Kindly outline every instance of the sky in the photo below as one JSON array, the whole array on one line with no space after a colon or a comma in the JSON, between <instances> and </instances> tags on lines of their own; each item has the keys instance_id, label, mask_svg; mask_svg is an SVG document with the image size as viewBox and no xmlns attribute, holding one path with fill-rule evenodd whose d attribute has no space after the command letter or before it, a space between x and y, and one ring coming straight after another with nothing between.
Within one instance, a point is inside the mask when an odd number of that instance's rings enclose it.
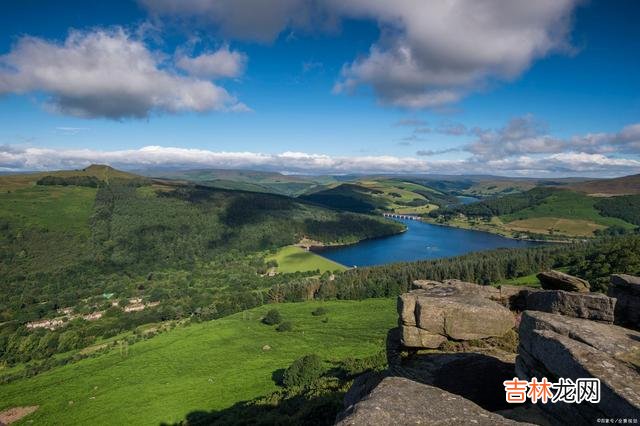
<instances>
[{"instance_id":1,"label":"sky","mask_svg":"<svg viewBox=\"0 0 640 426\"><path fill-rule=\"evenodd\" d=\"M621 176L640 172L640 2L629 0L510 0L349 0L116 0L107 2L24 0L5 0L0 6L0 172L78 168L99 162L125 169L162 167L195 168L237 168L308 174L381 173L489 174L517 176Z\"/></svg>"}]
</instances>

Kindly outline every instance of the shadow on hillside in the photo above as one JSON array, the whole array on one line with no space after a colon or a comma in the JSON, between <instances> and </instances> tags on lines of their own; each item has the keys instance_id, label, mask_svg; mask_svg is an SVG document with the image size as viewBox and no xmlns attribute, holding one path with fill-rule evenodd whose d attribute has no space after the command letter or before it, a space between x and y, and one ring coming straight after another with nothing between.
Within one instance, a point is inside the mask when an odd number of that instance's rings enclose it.
<instances>
[{"instance_id":1,"label":"shadow on hillside","mask_svg":"<svg viewBox=\"0 0 640 426\"><path fill-rule=\"evenodd\" d=\"M291 392L284 388L275 393L248 401L242 401L224 410L204 411L192 411L177 425L303 425L333 425L337 414L344 409L343 401L348 405L353 404L368 394L384 377L391 376L405 377L409 379L437 387L470 400L489 411L496 411L512 408L505 401L503 381L515 377L515 367L513 363L507 362L486 354L472 352L448 353L414 353L402 358L399 349L399 329L393 329L388 332L386 340L386 354L389 367L385 372L367 372L357 377L346 395L339 385L325 384L305 390L300 393ZM346 379L353 377L338 364L326 374L329 378ZM272 380L278 384L282 383L283 368L272 372Z\"/></svg>"},{"instance_id":2,"label":"shadow on hillside","mask_svg":"<svg viewBox=\"0 0 640 426\"><path fill-rule=\"evenodd\" d=\"M342 409L342 394L332 394L316 396L304 395L295 395L279 400L269 401L269 398L259 398L255 400L239 402L224 410L212 411L194 411L190 413L180 422L173 425L191 426L214 425L297 425L302 424L314 426L334 425L336 413Z\"/></svg>"}]
</instances>

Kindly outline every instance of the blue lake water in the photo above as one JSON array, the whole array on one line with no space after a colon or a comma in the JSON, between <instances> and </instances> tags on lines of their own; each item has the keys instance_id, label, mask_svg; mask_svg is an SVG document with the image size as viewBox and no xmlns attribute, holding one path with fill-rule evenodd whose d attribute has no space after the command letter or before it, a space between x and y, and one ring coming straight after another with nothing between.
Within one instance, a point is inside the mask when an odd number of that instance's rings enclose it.
<instances>
[{"instance_id":1,"label":"blue lake water","mask_svg":"<svg viewBox=\"0 0 640 426\"><path fill-rule=\"evenodd\" d=\"M368 240L350 246L324 249L317 253L323 256L349 267L356 266L367 266L398 262L440 258L461 255L471 252L499 248L519 248L541 244L536 242L515 240L488 233L429 224L412 220L397 220L407 225L408 229L404 233L388 237Z\"/></svg>"}]
</instances>

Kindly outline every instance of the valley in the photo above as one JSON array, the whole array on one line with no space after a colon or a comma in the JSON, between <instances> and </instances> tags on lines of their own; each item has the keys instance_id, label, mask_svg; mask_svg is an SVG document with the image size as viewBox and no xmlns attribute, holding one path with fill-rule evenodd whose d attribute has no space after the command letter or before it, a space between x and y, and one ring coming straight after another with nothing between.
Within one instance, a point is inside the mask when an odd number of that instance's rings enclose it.
<instances>
[{"instance_id":1,"label":"valley","mask_svg":"<svg viewBox=\"0 0 640 426\"><path fill-rule=\"evenodd\" d=\"M222 188L199 179L145 177L95 164L83 170L0 176L1 281L0 324L0 411L13 407L39 407L27 418L48 423L81 424L98 421L105 409L118 405L117 422L147 424L189 422L199 418L226 420L248 415L277 419L290 415L293 423L313 417L313 410L324 410L330 424L351 381L363 371L384 368L385 335L394 327L395 296L409 289L414 278L444 279L452 277L484 284L538 286L535 272L552 267L590 278L594 289L605 289L608 271L623 267L632 273L637 245L635 195L593 197L570 189L544 186L477 199L466 199L448 180L436 181L413 177L314 177L316 184L294 197L261 189ZM307 388L286 388L276 373L307 354L319 355L324 369L312 398ZM261 319L275 307L282 318L274 325L265 325ZM266 179L262 174L238 173L240 184ZM384 219L385 213L408 214L421 220ZM540 244L529 240L563 241L568 244ZM48 390L56 382L59 392L53 398ZM607 264L588 261L604 254ZM194 175L209 176L204 170Z\"/></svg>"}]
</instances>

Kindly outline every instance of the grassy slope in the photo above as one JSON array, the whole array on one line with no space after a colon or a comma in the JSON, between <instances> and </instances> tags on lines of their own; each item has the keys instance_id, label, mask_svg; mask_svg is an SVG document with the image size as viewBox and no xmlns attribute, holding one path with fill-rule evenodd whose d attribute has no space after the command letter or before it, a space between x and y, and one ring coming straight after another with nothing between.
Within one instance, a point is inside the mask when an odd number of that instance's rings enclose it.
<instances>
[{"instance_id":1,"label":"grassy slope","mask_svg":"<svg viewBox=\"0 0 640 426\"><path fill-rule=\"evenodd\" d=\"M617 225L630 229L632 225L620 219L601 216L594 206L598 199L571 191L563 191L547 198L540 204L509 215L500 216L501 220L507 223L517 221L517 227L527 226L525 220L537 218L566 219L560 222L551 220L547 223L531 222L532 228L537 229L546 225L553 227L555 224L562 233L569 235L589 236L595 229ZM591 231L585 234L584 229Z\"/></svg>"},{"instance_id":2,"label":"grassy slope","mask_svg":"<svg viewBox=\"0 0 640 426\"><path fill-rule=\"evenodd\" d=\"M578 183L572 185L572 188L578 191L596 195L617 195L640 194L640 174L635 174L637 175L626 176L618 178L596 180Z\"/></svg>"},{"instance_id":3,"label":"grassy slope","mask_svg":"<svg viewBox=\"0 0 640 426\"><path fill-rule=\"evenodd\" d=\"M0 190L4 191L33 186L36 181L45 176L69 177L76 176L92 176L107 182L110 178L127 179L132 179L139 178L139 176L114 169L108 166L100 165L92 165L84 169L77 170L47 171L45 172L18 174L0 176Z\"/></svg>"},{"instance_id":4,"label":"grassy slope","mask_svg":"<svg viewBox=\"0 0 640 426\"><path fill-rule=\"evenodd\" d=\"M423 194L433 194L434 197L443 196L442 193L432 188L409 182L399 180L379 178L363 179L338 185L329 185L322 190L309 193L301 197L331 207L350 209L348 205L336 204L332 197L340 197L353 200L356 204L352 206L354 211L372 212L377 211L391 211L404 214L425 214L438 207L432 203L420 206L409 206L405 204L417 200L425 202L430 201Z\"/></svg>"},{"instance_id":5,"label":"grassy slope","mask_svg":"<svg viewBox=\"0 0 640 426\"><path fill-rule=\"evenodd\" d=\"M628 229L633 229L634 225L617 218L602 216L594 206L599 199L577 192L566 190L554 194L546 198L539 204L513 213L500 216L494 216L489 222L477 219L455 217L446 222L447 225L463 228L476 229L499 234L509 237L513 237L522 232L529 232L533 234L569 237L592 237L594 231L612 226L618 226ZM549 232L550 228L553 232Z\"/></svg>"},{"instance_id":6,"label":"grassy slope","mask_svg":"<svg viewBox=\"0 0 640 426\"><path fill-rule=\"evenodd\" d=\"M364 301L311 302L277 305L284 318L294 323L294 331L281 333L259 322L259 318L274 305L266 306L218 320L176 329L130 347L128 356L122 357L118 350L49 371L33 378L0 386L0 411L13 406L40 405L40 409L25 419L41 424L154 424L177 421L193 410L224 409L236 402L267 394L277 388L271 377L275 370L286 367L295 359L309 353L317 353L326 361L373 355L383 350L386 332L396 324L395 301L390 299L372 299ZM323 323L321 317L312 316L311 312L318 306L328 307L329 322ZM262 346L271 345L271 351L263 351Z\"/></svg>"},{"instance_id":7,"label":"grassy slope","mask_svg":"<svg viewBox=\"0 0 640 426\"><path fill-rule=\"evenodd\" d=\"M275 256L268 258L267 260L275 259L278 263L277 271L280 273L285 273L302 272L320 270L321 273L327 271L342 271L347 269L345 266L325 258L312 252L308 251L296 246L287 246L280 249Z\"/></svg>"},{"instance_id":8,"label":"grassy slope","mask_svg":"<svg viewBox=\"0 0 640 426\"><path fill-rule=\"evenodd\" d=\"M51 230L63 230L79 232L87 236L89 232L88 223L92 210L96 192L96 188L91 188L70 186L66 187L58 186L31 186L10 191L0 192L0 218L7 220L25 227L36 227Z\"/></svg>"},{"instance_id":9,"label":"grassy slope","mask_svg":"<svg viewBox=\"0 0 640 426\"><path fill-rule=\"evenodd\" d=\"M149 175L174 179L181 179L194 182L213 187L225 189L240 190L281 194L291 196L295 196L303 193L311 188L328 179L329 178L318 178L319 181L312 177L308 177L285 175L279 173L237 170L227 170L205 169L203 170L196 170L161 172L162 171L155 172L152 170L144 173Z\"/></svg>"}]
</instances>

